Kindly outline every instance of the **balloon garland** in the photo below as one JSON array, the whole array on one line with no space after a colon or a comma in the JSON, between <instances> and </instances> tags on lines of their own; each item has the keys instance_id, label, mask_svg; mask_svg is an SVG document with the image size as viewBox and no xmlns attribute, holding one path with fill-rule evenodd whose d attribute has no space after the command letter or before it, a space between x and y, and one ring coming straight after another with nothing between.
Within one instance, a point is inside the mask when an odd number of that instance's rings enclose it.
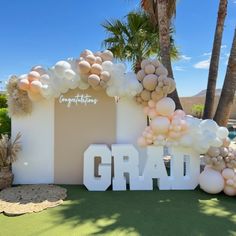
<instances>
[{"instance_id":1,"label":"balloon garland","mask_svg":"<svg viewBox=\"0 0 236 236\"><path fill-rule=\"evenodd\" d=\"M90 88L97 90L103 89L109 97L134 97L138 103L144 105L144 113L150 118L150 125L146 127L142 134L138 140L138 145L144 147L149 145L162 146L181 146L194 149L199 155L204 154L204 159L206 166L199 179L200 186L204 191L214 194L224 191L228 195L232 196L236 195L236 151L229 147L228 130L224 127L219 127L214 120L201 120L185 114L183 110L175 110L175 102L166 96L175 90L175 84L174 80L168 77L168 73L165 67L156 59L146 59L141 62L141 69L136 75L130 72L126 73L125 64L113 63L113 54L108 50L94 53L86 48L80 55L78 59L71 58L62 61L58 61L55 65L48 69L38 66L33 67L29 73L18 77L14 76L9 80L7 87L9 95L8 99L9 113L13 116L29 114L32 109L32 102L59 97L61 93L65 93L70 89L80 88L82 91Z\"/></svg>"},{"instance_id":2,"label":"balloon garland","mask_svg":"<svg viewBox=\"0 0 236 236\"><path fill-rule=\"evenodd\" d=\"M96 90L104 89L109 97L134 97L142 91L142 87L136 78L135 74L131 72L127 73L124 64L113 63L113 55L111 51L107 50L94 53L86 48L80 55L79 59L70 58L63 61L59 61L53 66L47 70L40 66L33 67L29 73L18 77L18 88L21 90L26 91L29 97L33 101L38 101L42 99L50 99L59 97L61 93L65 93L70 89L80 88L81 90L85 90L91 87Z\"/></svg>"}]
</instances>

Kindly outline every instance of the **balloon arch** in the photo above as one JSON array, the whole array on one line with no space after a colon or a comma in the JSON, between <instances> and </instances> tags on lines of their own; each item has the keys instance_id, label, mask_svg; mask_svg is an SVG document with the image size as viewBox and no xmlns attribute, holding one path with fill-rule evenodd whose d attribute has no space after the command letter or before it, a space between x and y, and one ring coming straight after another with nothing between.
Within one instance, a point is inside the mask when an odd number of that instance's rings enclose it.
<instances>
[{"instance_id":1,"label":"balloon arch","mask_svg":"<svg viewBox=\"0 0 236 236\"><path fill-rule=\"evenodd\" d=\"M143 111L149 117L149 124L137 140L138 145L142 147L153 146L160 146L175 147L179 146L192 149L197 153L204 155L205 169L201 174L199 180L201 188L205 191L211 193L218 193L222 191L229 195L236 195L236 151L229 147L228 130L224 127L219 127L215 121L211 120L201 120L186 114L181 110L176 110L175 103L172 99L166 96L175 90L175 83L173 79L169 78L167 69L156 59L144 59L141 64L141 69L137 74L130 72L126 72L126 68L124 64L113 62L113 54L108 50L94 53L89 50L84 50L77 59L71 58L56 63L55 65L48 69L38 66L33 67L29 73L19 76L14 76L10 78L7 86L9 96L8 100L9 112L12 117L24 116L30 114L32 110L32 103L46 99L58 98L69 90L77 88L84 90L90 88L104 92L110 97L119 98L128 98L133 99L143 107Z\"/></svg>"}]
</instances>

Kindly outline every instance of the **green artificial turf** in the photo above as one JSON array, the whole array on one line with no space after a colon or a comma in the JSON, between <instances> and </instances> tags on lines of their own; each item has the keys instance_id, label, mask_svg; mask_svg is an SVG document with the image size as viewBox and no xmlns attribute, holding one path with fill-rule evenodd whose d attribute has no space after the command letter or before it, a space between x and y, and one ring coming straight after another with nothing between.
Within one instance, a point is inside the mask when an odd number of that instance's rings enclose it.
<instances>
[{"instance_id":1,"label":"green artificial turf","mask_svg":"<svg viewBox=\"0 0 236 236\"><path fill-rule=\"evenodd\" d=\"M38 213L28 214L16 217L7 217L0 213L0 236L48 236L107 235L170 235L183 236L198 235L215 236L236 235L236 198L226 196L222 194L218 195L209 195L199 190L191 191L133 191L115 192L111 191L101 192L90 192L81 186L65 186L68 190L68 199L61 206Z\"/></svg>"}]
</instances>

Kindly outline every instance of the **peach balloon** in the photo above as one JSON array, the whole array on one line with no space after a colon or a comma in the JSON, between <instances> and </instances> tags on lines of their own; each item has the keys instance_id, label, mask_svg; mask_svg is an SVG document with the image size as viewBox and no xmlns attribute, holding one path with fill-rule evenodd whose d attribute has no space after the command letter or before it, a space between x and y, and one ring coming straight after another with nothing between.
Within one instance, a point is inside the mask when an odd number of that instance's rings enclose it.
<instances>
[{"instance_id":1,"label":"peach balloon","mask_svg":"<svg viewBox=\"0 0 236 236\"><path fill-rule=\"evenodd\" d=\"M39 81L32 81L30 85L30 90L34 93L38 93L42 87L42 83Z\"/></svg>"},{"instance_id":2,"label":"peach balloon","mask_svg":"<svg viewBox=\"0 0 236 236\"><path fill-rule=\"evenodd\" d=\"M166 98L163 98L159 101L158 101L156 105L156 109L159 114L163 116L171 116L175 110L175 103L171 98L167 97L164 97Z\"/></svg>"},{"instance_id":3,"label":"peach balloon","mask_svg":"<svg viewBox=\"0 0 236 236\"><path fill-rule=\"evenodd\" d=\"M154 132L154 133L159 134L166 134L168 132L169 128L170 122L168 118L159 116L159 117L154 118L151 122L151 127Z\"/></svg>"},{"instance_id":4,"label":"peach balloon","mask_svg":"<svg viewBox=\"0 0 236 236\"><path fill-rule=\"evenodd\" d=\"M30 73L29 71L28 78L29 82L31 82L35 80L39 80L40 76L40 74L36 71L31 71Z\"/></svg>"},{"instance_id":5,"label":"peach balloon","mask_svg":"<svg viewBox=\"0 0 236 236\"><path fill-rule=\"evenodd\" d=\"M93 87L95 87L99 85L100 81L100 80L99 76L95 74L91 74L88 78L88 83Z\"/></svg>"},{"instance_id":6,"label":"peach balloon","mask_svg":"<svg viewBox=\"0 0 236 236\"><path fill-rule=\"evenodd\" d=\"M178 111L177 109L174 113L174 116L177 116L182 118L185 117L186 114L185 113L183 110L178 109Z\"/></svg>"},{"instance_id":7,"label":"peach balloon","mask_svg":"<svg viewBox=\"0 0 236 236\"><path fill-rule=\"evenodd\" d=\"M235 174L234 170L230 169L231 168L227 168L222 171L222 176L226 179L232 179L233 178Z\"/></svg>"},{"instance_id":8,"label":"peach balloon","mask_svg":"<svg viewBox=\"0 0 236 236\"><path fill-rule=\"evenodd\" d=\"M90 63L91 65L95 63L96 59L97 58L93 55L89 55L87 56L86 57L86 61Z\"/></svg>"},{"instance_id":9,"label":"peach balloon","mask_svg":"<svg viewBox=\"0 0 236 236\"><path fill-rule=\"evenodd\" d=\"M146 141L144 137L140 137L137 142L140 147L145 147L147 145Z\"/></svg>"},{"instance_id":10,"label":"peach balloon","mask_svg":"<svg viewBox=\"0 0 236 236\"><path fill-rule=\"evenodd\" d=\"M112 61L113 59L113 53L111 51L107 50L106 50L102 52L100 56L101 57L103 61Z\"/></svg>"},{"instance_id":11,"label":"peach balloon","mask_svg":"<svg viewBox=\"0 0 236 236\"><path fill-rule=\"evenodd\" d=\"M91 68L91 73L94 74L100 75L102 71L102 66L99 64L96 63L92 65Z\"/></svg>"},{"instance_id":12,"label":"peach balloon","mask_svg":"<svg viewBox=\"0 0 236 236\"><path fill-rule=\"evenodd\" d=\"M153 118L157 116L156 110L153 108L151 109L149 109L148 116L151 118Z\"/></svg>"},{"instance_id":13,"label":"peach balloon","mask_svg":"<svg viewBox=\"0 0 236 236\"><path fill-rule=\"evenodd\" d=\"M78 65L80 73L85 74L89 73L91 68L90 64L88 64L90 63L86 61L82 61L78 63Z\"/></svg>"},{"instance_id":14,"label":"peach balloon","mask_svg":"<svg viewBox=\"0 0 236 236\"><path fill-rule=\"evenodd\" d=\"M101 80L105 81L105 82L109 81L111 76L109 72L107 71L102 71L100 76Z\"/></svg>"},{"instance_id":15,"label":"peach balloon","mask_svg":"<svg viewBox=\"0 0 236 236\"><path fill-rule=\"evenodd\" d=\"M236 188L235 188L231 186L227 185L223 188L225 189L223 190L226 195L231 196L235 196L236 194Z\"/></svg>"},{"instance_id":16,"label":"peach balloon","mask_svg":"<svg viewBox=\"0 0 236 236\"><path fill-rule=\"evenodd\" d=\"M155 108L156 103L152 100L151 99L148 103L149 107L154 108Z\"/></svg>"},{"instance_id":17,"label":"peach balloon","mask_svg":"<svg viewBox=\"0 0 236 236\"><path fill-rule=\"evenodd\" d=\"M27 91L29 88L29 83L28 79L21 79L18 83L18 87L22 90L23 90Z\"/></svg>"}]
</instances>

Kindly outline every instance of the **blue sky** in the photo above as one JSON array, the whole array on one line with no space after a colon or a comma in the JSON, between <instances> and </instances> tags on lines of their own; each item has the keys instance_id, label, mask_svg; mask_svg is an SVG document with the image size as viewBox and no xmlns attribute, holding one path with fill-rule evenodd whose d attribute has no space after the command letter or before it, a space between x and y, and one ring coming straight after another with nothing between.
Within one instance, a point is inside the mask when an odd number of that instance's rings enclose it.
<instances>
[{"instance_id":1,"label":"blue sky","mask_svg":"<svg viewBox=\"0 0 236 236\"><path fill-rule=\"evenodd\" d=\"M106 19L115 19L124 17L129 11L139 8L139 1L135 0L96 0L92 1L72 0L42 0L38 1L26 0L0 0L1 5L0 12L0 80L6 80L11 73L19 75L28 72L32 66L40 64L46 67L50 67L59 60L65 59L69 57L77 57L82 50L86 48L93 50L97 50L102 49L101 43L106 36L106 34L100 24ZM177 82L178 91L181 96L191 96L206 88L207 83L209 59L214 35L218 5L218 0L178 0L177 11L175 22L176 33L174 37L181 53L181 59L173 65L175 78ZM229 0L228 11L223 38L219 73L217 87L221 87L223 82L229 53L232 41L234 29L236 24L236 0Z\"/></svg>"}]
</instances>

